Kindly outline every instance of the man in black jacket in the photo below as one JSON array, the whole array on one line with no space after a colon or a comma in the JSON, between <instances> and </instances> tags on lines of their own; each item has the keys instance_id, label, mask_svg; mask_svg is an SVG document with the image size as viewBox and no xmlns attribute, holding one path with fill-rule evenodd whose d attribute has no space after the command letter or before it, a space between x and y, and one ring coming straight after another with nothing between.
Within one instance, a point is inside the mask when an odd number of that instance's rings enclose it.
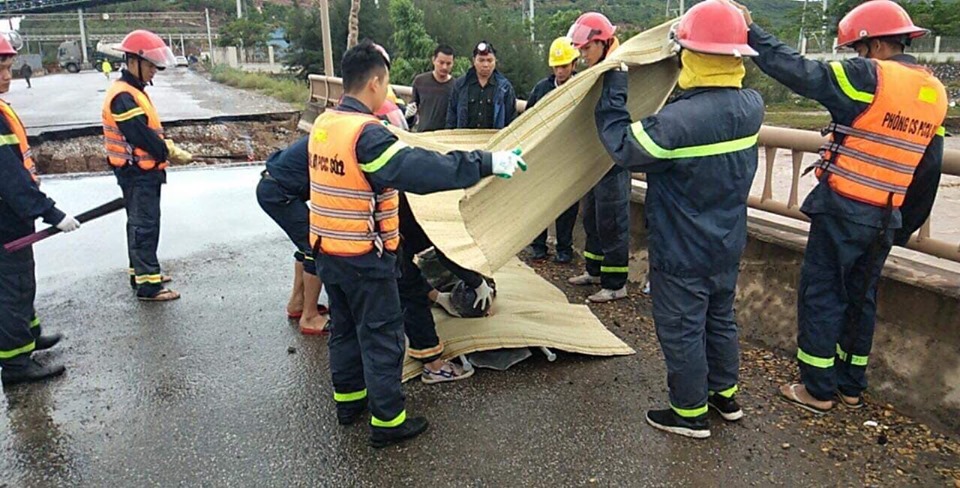
<instances>
[{"instance_id":1,"label":"man in black jacket","mask_svg":"<svg viewBox=\"0 0 960 488\"><path fill-rule=\"evenodd\" d=\"M473 67L463 76L455 80L448 105L446 120L446 129L464 128L475 129L502 129L511 123L516 117L516 96L513 86L497 69L496 50L488 41L480 41L473 51Z\"/></svg>"}]
</instances>

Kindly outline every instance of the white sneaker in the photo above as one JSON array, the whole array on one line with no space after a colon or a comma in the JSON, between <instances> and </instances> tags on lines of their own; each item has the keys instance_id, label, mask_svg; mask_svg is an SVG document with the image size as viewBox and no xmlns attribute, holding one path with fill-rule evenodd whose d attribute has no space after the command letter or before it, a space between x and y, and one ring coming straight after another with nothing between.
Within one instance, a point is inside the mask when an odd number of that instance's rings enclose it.
<instances>
[{"instance_id":1,"label":"white sneaker","mask_svg":"<svg viewBox=\"0 0 960 488\"><path fill-rule=\"evenodd\" d=\"M588 297L588 301L595 303L606 303L625 298L628 296L626 286L625 286L617 290L603 289Z\"/></svg>"},{"instance_id":2,"label":"white sneaker","mask_svg":"<svg viewBox=\"0 0 960 488\"><path fill-rule=\"evenodd\" d=\"M568 279L568 283L572 285L580 286L599 285L601 282L601 278L598 276L593 276L585 272L584 274L573 277Z\"/></svg>"},{"instance_id":3,"label":"white sneaker","mask_svg":"<svg viewBox=\"0 0 960 488\"><path fill-rule=\"evenodd\" d=\"M437 371L432 371L424 365L421 376L421 381L426 384L435 384L445 382L449 382L461 380L471 377L474 373L474 369L465 370L460 366L445 360L443 366Z\"/></svg>"}]
</instances>

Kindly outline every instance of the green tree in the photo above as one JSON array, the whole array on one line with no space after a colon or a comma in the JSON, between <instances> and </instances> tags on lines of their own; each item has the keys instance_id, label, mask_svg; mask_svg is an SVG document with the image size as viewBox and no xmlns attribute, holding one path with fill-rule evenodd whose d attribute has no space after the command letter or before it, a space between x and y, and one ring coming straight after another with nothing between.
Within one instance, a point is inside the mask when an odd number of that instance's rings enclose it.
<instances>
[{"instance_id":1,"label":"green tree","mask_svg":"<svg viewBox=\"0 0 960 488\"><path fill-rule=\"evenodd\" d=\"M429 69L431 55L436 44L427 32L423 23L423 12L415 6L411 0L391 0L389 8L390 19L394 29L391 40L395 48L391 54L394 59L391 72L391 78L397 83L407 84L412 82L413 77L418 73Z\"/></svg>"},{"instance_id":2,"label":"green tree","mask_svg":"<svg viewBox=\"0 0 960 488\"><path fill-rule=\"evenodd\" d=\"M259 19L241 18L233 21L225 25L220 28L220 37L218 42L220 46L235 46L242 45L246 47L250 47L263 46L268 39L271 30L271 26Z\"/></svg>"},{"instance_id":3,"label":"green tree","mask_svg":"<svg viewBox=\"0 0 960 488\"><path fill-rule=\"evenodd\" d=\"M537 18L535 31L537 40L543 43L548 43L558 37L566 35L570 27L582 13L580 10L574 9L557 10L548 16L541 15Z\"/></svg>"}]
</instances>

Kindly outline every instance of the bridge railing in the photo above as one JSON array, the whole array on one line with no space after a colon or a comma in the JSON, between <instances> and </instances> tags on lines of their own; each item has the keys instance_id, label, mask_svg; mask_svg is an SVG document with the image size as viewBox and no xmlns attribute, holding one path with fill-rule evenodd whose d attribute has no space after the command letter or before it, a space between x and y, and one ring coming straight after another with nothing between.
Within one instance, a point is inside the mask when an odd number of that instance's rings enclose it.
<instances>
[{"instance_id":1,"label":"bridge railing","mask_svg":"<svg viewBox=\"0 0 960 488\"><path fill-rule=\"evenodd\" d=\"M762 126L759 139L760 150L764 153L764 180L760 196L751 195L748 200L750 208L801 221L809 220L799 209L801 204L800 183L804 167L804 155L816 154L826 139L817 132L769 126ZM341 78L318 75L310 75L312 110L307 110L300 124L300 129L309 130L313 117L325 108L334 105L343 94ZM931 237L931 223L929 219L912 238L907 247L924 254L960 263L960 245ZM785 151L790 153L791 183L787 195L775 195L774 182L778 167L777 155ZM942 174L960 177L960 150L947 149L944 153ZM413 92L408 86L392 85L397 96L409 100ZM518 110L522 112L526 104L518 100Z\"/></svg>"}]
</instances>

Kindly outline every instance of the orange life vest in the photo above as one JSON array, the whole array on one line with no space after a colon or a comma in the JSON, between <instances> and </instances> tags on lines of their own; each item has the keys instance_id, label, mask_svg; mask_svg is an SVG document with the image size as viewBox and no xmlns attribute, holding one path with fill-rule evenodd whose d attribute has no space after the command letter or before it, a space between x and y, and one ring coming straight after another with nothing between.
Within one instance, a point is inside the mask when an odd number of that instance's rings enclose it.
<instances>
[{"instance_id":1,"label":"orange life vest","mask_svg":"<svg viewBox=\"0 0 960 488\"><path fill-rule=\"evenodd\" d=\"M32 155L32 151L29 145L25 129L19 118L10 106L4 101L0 99L0 111L5 119L13 134L6 136L0 136L0 145L10 145L17 144L19 148L22 158L24 167L29 173L34 182L39 182L36 171L35 163Z\"/></svg>"},{"instance_id":2,"label":"orange life vest","mask_svg":"<svg viewBox=\"0 0 960 488\"><path fill-rule=\"evenodd\" d=\"M817 166L817 175L821 180L827 172L829 185L834 191L848 198L876 206L899 208L903 203L906 192L913 178L914 172L932 139L939 133L947 111L947 96L943 85L930 71L918 66L910 66L892 61L876 61L877 87L875 94L861 92L852 86L846 76L841 63L830 63L840 86L848 97L871 104L850 126L832 124L824 131L831 134L831 141L821 148L821 160Z\"/></svg>"},{"instance_id":3,"label":"orange life vest","mask_svg":"<svg viewBox=\"0 0 960 488\"><path fill-rule=\"evenodd\" d=\"M370 124L381 124L378 119L370 115L327 110L316 118L308 143L311 188L310 199L310 242L313 249L325 254L337 256L360 256L376 250L380 256L383 250L396 251L399 243L399 193L391 188L379 193L374 192L364 173L356 154L356 144L363 128Z\"/></svg>"},{"instance_id":4,"label":"orange life vest","mask_svg":"<svg viewBox=\"0 0 960 488\"><path fill-rule=\"evenodd\" d=\"M152 102L145 92L137 89L122 80L113 81L107 93L102 110L103 131L108 160L111 166L122 167L128 164L136 164L145 171L156 169L164 169L168 166L166 161L158 161L148 152L142 148L134 147L126 141L117 124L139 115L145 115L147 119L147 125L163 140L164 135L159 116ZM120 93L129 93L137 103L138 107L123 114L113 115L111 108L111 103Z\"/></svg>"}]
</instances>

